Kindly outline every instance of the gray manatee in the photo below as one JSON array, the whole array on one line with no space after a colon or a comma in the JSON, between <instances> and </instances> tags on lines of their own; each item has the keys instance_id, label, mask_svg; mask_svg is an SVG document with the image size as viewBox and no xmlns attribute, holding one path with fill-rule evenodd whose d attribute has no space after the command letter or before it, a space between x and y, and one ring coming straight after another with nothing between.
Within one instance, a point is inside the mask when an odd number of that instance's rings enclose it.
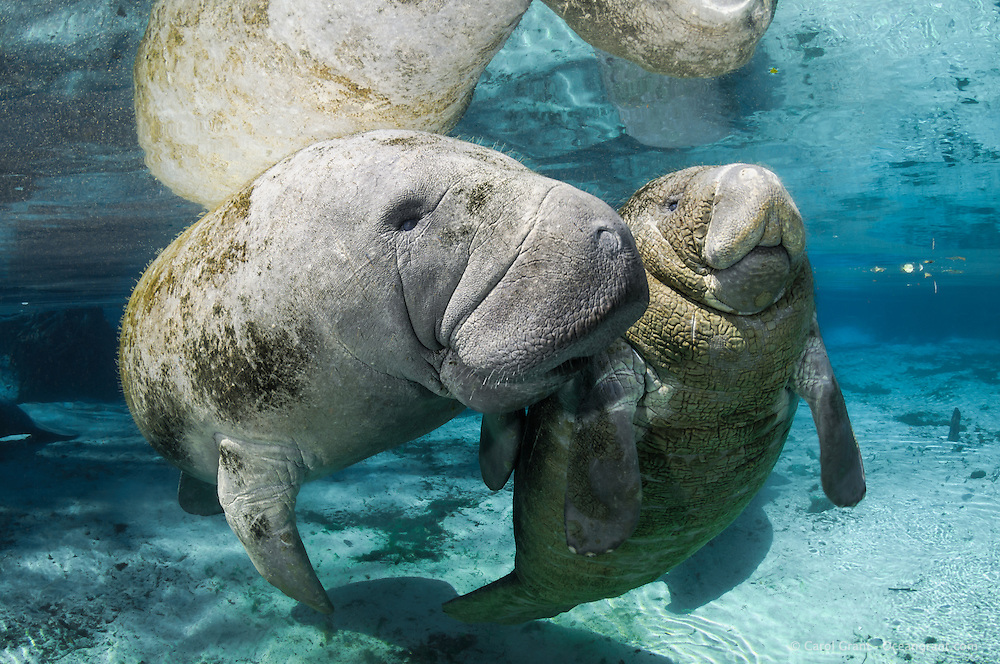
<instances>
[{"instance_id":1,"label":"gray manatee","mask_svg":"<svg viewBox=\"0 0 1000 664\"><path fill-rule=\"evenodd\" d=\"M641 315L649 296L635 242L615 211L591 195L532 172L513 159L478 145L421 132L386 130L318 143L280 162L182 234L150 265L133 291L122 322L119 355L123 391L138 428L156 450L183 471L179 495L183 508L196 513L217 512L219 504L260 574L286 594L322 612L333 609L310 563L295 526L294 505L300 485L433 430L467 407L492 414L521 409L553 392Z\"/></svg>"},{"instance_id":2,"label":"gray manatee","mask_svg":"<svg viewBox=\"0 0 1000 664\"><path fill-rule=\"evenodd\" d=\"M218 205L258 174L291 153L316 142L368 130L391 128L446 132L458 122L469 103L477 81L529 5L531 0L450 0L446 2L400 2L396 0L156 0L136 59L134 80L138 138L152 173L178 194L210 208Z\"/></svg>"},{"instance_id":3,"label":"gray manatee","mask_svg":"<svg viewBox=\"0 0 1000 664\"><path fill-rule=\"evenodd\" d=\"M810 406L819 436L822 486L836 505L854 506L866 494L863 464L843 400L816 323L811 270L804 251L804 226L792 199L773 173L757 166L736 164L719 167L695 167L664 176L642 187L621 209L645 262L651 302L643 316L574 380L528 410L514 481L515 569L508 576L444 605L447 613L464 621L514 623L556 615L581 603L612 597L653 581L690 556L733 521L766 481L784 445L800 395Z\"/></svg>"}]
</instances>

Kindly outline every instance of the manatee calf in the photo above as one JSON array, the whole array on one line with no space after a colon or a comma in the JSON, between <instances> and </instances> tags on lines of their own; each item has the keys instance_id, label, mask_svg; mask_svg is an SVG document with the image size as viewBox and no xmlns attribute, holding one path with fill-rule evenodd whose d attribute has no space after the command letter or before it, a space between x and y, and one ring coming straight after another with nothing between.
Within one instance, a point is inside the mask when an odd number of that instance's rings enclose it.
<instances>
[{"instance_id":1,"label":"manatee calf","mask_svg":"<svg viewBox=\"0 0 1000 664\"><path fill-rule=\"evenodd\" d=\"M790 429L799 396L809 404L819 435L822 486L835 505L854 506L865 494L865 480L861 456L815 318L811 272L804 250L804 228L797 208L773 172L752 165L736 164L719 167L697 167L668 175L643 186L621 211L634 235L645 264L651 299L644 316L578 377L528 411L514 482L515 570L508 576L444 605L449 614L464 621L513 623L556 615L580 603L616 596L659 578L718 534L738 516L770 474Z\"/></svg>"},{"instance_id":2,"label":"manatee calf","mask_svg":"<svg viewBox=\"0 0 1000 664\"><path fill-rule=\"evenodd\" d=\"M467 407L502 417L552 393L640 316L649 300L645 278L633 238L615 211L594 197L528 170L515 160L487 148L431 134L386 130L315 144L280 162L186 231L161 253L137 283L123 318L120 345L121 378L128 406L141 432L157 451L183 471L179 495L183 508L199 514L222 510L260 573L283 592L322 612L333 610L296 531L293 503L302 484L433 430Z\"/></svg>"}]
</instances>

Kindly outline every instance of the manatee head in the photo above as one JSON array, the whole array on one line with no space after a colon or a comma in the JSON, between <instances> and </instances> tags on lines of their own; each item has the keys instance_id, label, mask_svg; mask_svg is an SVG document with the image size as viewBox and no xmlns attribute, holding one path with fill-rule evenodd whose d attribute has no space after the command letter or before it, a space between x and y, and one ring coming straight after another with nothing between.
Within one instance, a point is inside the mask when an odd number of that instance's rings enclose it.
<instances>
[{"instance_id":1,"label":"manatee head","mask_svg":"<svg viewBox=\"0 0 1000 664\"><path fill-rule=\"evenodd\" d=\"M477 185L490 192L485 206L503 214L504 223L487 222L470 240L469 262L439 318L439 309L423 312L422 320L435 319L438 342L447 345L440 372L442 383L463 403L482 412L500 412L528 405L558 387L591 355L606 347L642 315L648 303L648 290L641 260L630 232L613 210L597 199L565 184L534 176L526 179L516 178L497 188L486 178ZM428 280L414 279L415 287L428 288Z\"/></svg>"},{"instance_id":2,"label":"manatee head","mask_svg":"<svg viewBox=\"0 0 1000 664\"><path fill-rule=\"evenodd\" d=\"M720 311L745 315L757 313L774 303L783 295L805 260L805 234L801 216L790 196L775 174L763 167L740 163L721 166L695 167L672 173L652 181L637 191L620 211L633 232L649 273L662 283Z\"/></svg>"},{"instance_id":3,"label":"manatee head","mask_svg":"<svg viewBox=\"0 0 1000 664\"><path fill-rule=\"evenodd\" d=\"M255 216L282 220L280 233L287 235L298 225L305 252L313 253L312 270L324 270L313 287L323 294L327 323L351 355L382 374L417 382L433 392L487 413L522 408L555 390L587 358L621 335L643 312L649 298L644 273L633 237L616 212L598 199L568 185L537 174L497 151L459 140L420 132L387 130L316 144L273 168L255 184L250 206Z\"/></svg>"},{"instance_id":4,"label":"manatee head","mask_svg":"<svg viewBox=\"0 0 1000 664\"><path fill-rule=\"evenodd\" d=\"M636 63L649 71L674 77L716 77L734 70L749 62L758 42L768 28L774 16L777 0L663 0L639 2L632 0L544 0L578 35L593 46Z\"/></svg>"}]
</instances>

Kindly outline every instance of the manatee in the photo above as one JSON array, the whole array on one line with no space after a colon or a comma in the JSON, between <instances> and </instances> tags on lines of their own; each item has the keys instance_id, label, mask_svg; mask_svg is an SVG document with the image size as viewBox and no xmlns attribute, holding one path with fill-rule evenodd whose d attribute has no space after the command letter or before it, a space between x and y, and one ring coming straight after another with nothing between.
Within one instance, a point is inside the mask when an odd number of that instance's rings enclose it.
<instances>
[{"instance_id":1,"label":"manatee","mask_svg":"<svg viewBox=\"0 0 1000 664\"><path fill-rule=\"evenodd\" d=\"M0 399L0 442L17 440L37 444L45 444L58 441L72 440L78 436L75 434L62 434L38 426L28 414L14 402L4 399Z\"/></svg>"},{"instance_id":2,"label":"manatee","mask_svg":"<svg viewBox=\"0 0 1000 664\"><path fill-rule=\"evenodd\" d=\"M457 2L401 2L387 0L157 0L135 60L134 91L138 137L151 172L177 194L211 209L282 158L317 141L374 129L395 128L447 133L458 121L468 105L480 75L527 9L531 0L469 0Z\"/></svg>"},{"instance_id":3,"label":"manatee","mask_svg":"<svg viewBox=\"0 0 1000 664\"><path fill-rule=\"evenodd\" d=\"M782 450L800 396L809 404L819 434L822 489L839 506L855 506L865 495L865 477L859 448L816 321L811 270L804 250L805 230L794 201L773 173L755 165L686 168L648 183L620 211L636 239L649 282L650 306L632 327L556 393L528 409L514 479L515 570L506 577L445 604L446 612L463 621L513 623L552 616L585 602L616 596L659 578L729 526L763 485Z\"/></svg>"},{"instance_id":4,"label":"manatee","mask_svg":"<svg viewBox=\"0 0 1000 664\"><path fill-rule=\"evenodd\" d=\"M296 530L294 506L300 485L433 430L468 407L501 420L554 392L640 317L649 299L641 260L630 232L613 209L589 194L539 175L496 150L420 131L383 130L317 143L280 162L184 232L155 259L136 285L123 316L119 353L123 391L138 429L157 451L182 471L179 496L183 508L200 515L221 511L263 577L291 597L325 613L333 610Z\"/></svg>"},{"instance_id":5,"label":"manatee","mask_svg":"<svg viewBox=\"0 0 1000 664\"><path fill-rule=\"evenodd\" d=\"M543 0L583 39L599 49L634 62L650 72L681 78L719 76L741 67L750 60L757 44L771 23L778 0Z\"/></svg>"},{"instance_id":6,"label":"manatee","mask_svg":"<svg viewBox=\"0 0 1000 664\"><path fill-rule=\"evenodd\" d=\"M480 76L528 9L531 0L451 0L447 2L401 2L397 0L157 0L134 62L134 92L137 132L150 171L177 194L212 209L278 160L315 142L373 129L394 128L447 133L467 109ZM676 76L716 76L744 63L768 25L774 8L772 0L747 0L719 8L717 0L589 0L585 2L550 0L549 5L589 42L655 71Z\"/></svg>"}]
</instances>

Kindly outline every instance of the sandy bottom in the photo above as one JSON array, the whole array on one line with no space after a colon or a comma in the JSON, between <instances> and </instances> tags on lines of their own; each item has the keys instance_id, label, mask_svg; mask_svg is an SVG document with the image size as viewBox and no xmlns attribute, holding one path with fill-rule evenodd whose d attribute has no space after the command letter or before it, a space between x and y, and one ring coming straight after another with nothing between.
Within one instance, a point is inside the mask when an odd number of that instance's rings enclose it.
<instances>
[{"instance_id":1,"label":"sandy bottom","mask_svg":"<svg viewBox=\"0 0 1000 664\"><path fill-rule=\"evenodd\" d=\"M71 403L24 405L39 425L80 434L76 440L39 446L14 438L0 444L0 662L406 662L757 663L893 662L994 664L1000 655L1000 345L958 340L931 346L875 344L844 329L827 340L865 456L869 487L864 503L851 510L832 509L820 492L815 431L807 407L801 407L783 454L768 484L737 522L691 559L658 581L615 599L584 605L554 619L514 627L466 626L442 614L440 603L505 574L513 567L510 488L492 495L480 482L476 460L478 418L466 415L424 438L309 485L302 491L297 512L303 540L338 611L329 618L298 605L261 580L222 517L187 516L175 503L176 474L140 438L124 406ZM946 440L953 408L960 407L964 429L958 444Z\"/></svg>"}]
</instances>

